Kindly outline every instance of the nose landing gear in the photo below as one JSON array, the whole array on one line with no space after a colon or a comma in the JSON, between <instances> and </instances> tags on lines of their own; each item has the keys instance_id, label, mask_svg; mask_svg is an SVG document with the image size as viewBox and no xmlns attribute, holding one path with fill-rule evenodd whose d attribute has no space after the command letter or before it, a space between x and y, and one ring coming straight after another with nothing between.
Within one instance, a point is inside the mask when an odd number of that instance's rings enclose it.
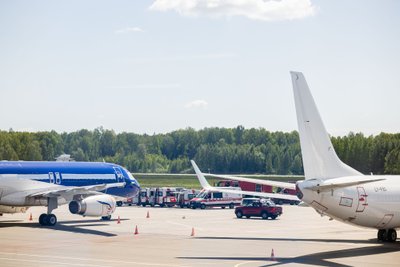
<instances>
[{"instance_id":1,"label":"nose landing gear","mask_svg":"<svg viewBox=\"0 0 400 267\"><path fill-rule=\"evenodd\" d=\"M377 237L379 241L386 242L395 242L397 238L397 233L395 229L379 229L378 232Z\"/></svg>"}]
</instances>

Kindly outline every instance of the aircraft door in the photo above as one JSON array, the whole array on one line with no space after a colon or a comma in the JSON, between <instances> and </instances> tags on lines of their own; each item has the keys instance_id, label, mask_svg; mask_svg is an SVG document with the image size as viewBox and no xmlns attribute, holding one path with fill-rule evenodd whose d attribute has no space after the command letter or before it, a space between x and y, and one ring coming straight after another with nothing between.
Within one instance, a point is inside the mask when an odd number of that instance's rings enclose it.
<instances>
[{"instance_id":1,"label":"aircraft door","mask_svg":"<svg viewBox=\"0 0 400 267\"><path fill-rule=\"evenodd\" d=\"M120 168L116 167L112 167L114 168L117 182L122 182L124 181L124 177Z\"/></svg>"},{"instance_id":2,"label":"aircraft door","mask_svg":"<svg viewBox=\"0 0 400 267\"><path fill-rule=\"evenodd\" d=\"M55 183L60 185L61 183L61 174L58 172L53 173L55 174Z\"/></svg>"},{"instance_id":3,"label":"aircraft door","mask_svg":"<svg viewBox=\"0 0 400 267\"><path fill-rule=\"evenodd\" d=\"M368 196L365 191L363 187L357 187L358 195L358 204L356 212L362 212L364 211L366 206L368 205L367 200L367 196Z\"/></svg>"},{"instance_id":4,"label":"aircraft door","mask_svg":"<svg viewBox=\"0 0 400 267\"><path fill-rule=\"evenodd\" d=\"M55 179L53 172L49 172L48 174L49 178L49 183L54 183Z\"/></svg>"}]
</instances>

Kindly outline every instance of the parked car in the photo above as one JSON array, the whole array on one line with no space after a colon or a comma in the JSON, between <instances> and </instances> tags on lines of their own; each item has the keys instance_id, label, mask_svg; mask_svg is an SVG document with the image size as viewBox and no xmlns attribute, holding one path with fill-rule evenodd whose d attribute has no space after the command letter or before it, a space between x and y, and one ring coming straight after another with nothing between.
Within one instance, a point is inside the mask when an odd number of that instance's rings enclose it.
<instances>
[{"instance_id":1,"label":"parked car","mask_svg":"<svg viewBox=\"0 0 400 267\"><path fill-rule=\"evenodd\" d=\"M267 218L275 219L282 214L282 207L278 206L272 201L268 199L245 198L242 200L242 205L235 208L235 213L238 219L244 216L247 218L254 217L260 217L263 219L269 219Z\"/></svg>"}]
</instances>

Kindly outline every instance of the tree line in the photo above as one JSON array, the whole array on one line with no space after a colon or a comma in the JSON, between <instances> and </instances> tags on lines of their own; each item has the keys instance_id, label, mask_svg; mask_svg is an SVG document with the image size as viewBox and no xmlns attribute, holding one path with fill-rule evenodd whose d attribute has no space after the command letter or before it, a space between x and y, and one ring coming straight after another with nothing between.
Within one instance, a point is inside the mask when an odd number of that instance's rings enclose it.
<instances>
[{"instance_id":1,"label":"tree line","mask_svg":"<svg viewBox=\"0 0 400 267\"><path fill-rule=\"evenodd\" d=\"M53 160L59 155L64 153L69 154L77 161L102 161L113 162L124 166L132 172L171 173L185 173L192 172L189 160L193 158L205 172L223 173L291 174L303 174L299 137L297 132L270 132L263 128L246 129L241 126L234 128L205 128L197 131L191 128L178 130L165 134L155 134L151 135L130 133L125 132L117 134L113 131L101 127L92 131L83 129L79 131L69 133L45 132L30 132L0 131L0 160ZM390 134L384 133L374 136L365 136L361 133L351 133L341 137L332 137L332 142L339 157L346 163L363 173L386 174L400 174L400 134Z\"/></svg>"}]
</instances>

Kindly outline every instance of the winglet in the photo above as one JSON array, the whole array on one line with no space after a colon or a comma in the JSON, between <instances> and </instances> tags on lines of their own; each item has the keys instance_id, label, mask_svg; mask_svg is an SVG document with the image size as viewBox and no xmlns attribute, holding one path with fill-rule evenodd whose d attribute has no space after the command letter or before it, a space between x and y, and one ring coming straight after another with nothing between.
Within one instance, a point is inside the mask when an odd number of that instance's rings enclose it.
<instances>
[{"instance_id":1,"label":"winglet","mask_svg":"<svg viewBox=\"0 0 400 267\"><path fill-rule=\"evenodd\" d=\"M196 173L198 179L201 185L204 189L208 189L212 187L210 185L207 181L203 174L200 170L196 164L192 159L191 162L191 163Z\"/></svg>"}]
</instances>

